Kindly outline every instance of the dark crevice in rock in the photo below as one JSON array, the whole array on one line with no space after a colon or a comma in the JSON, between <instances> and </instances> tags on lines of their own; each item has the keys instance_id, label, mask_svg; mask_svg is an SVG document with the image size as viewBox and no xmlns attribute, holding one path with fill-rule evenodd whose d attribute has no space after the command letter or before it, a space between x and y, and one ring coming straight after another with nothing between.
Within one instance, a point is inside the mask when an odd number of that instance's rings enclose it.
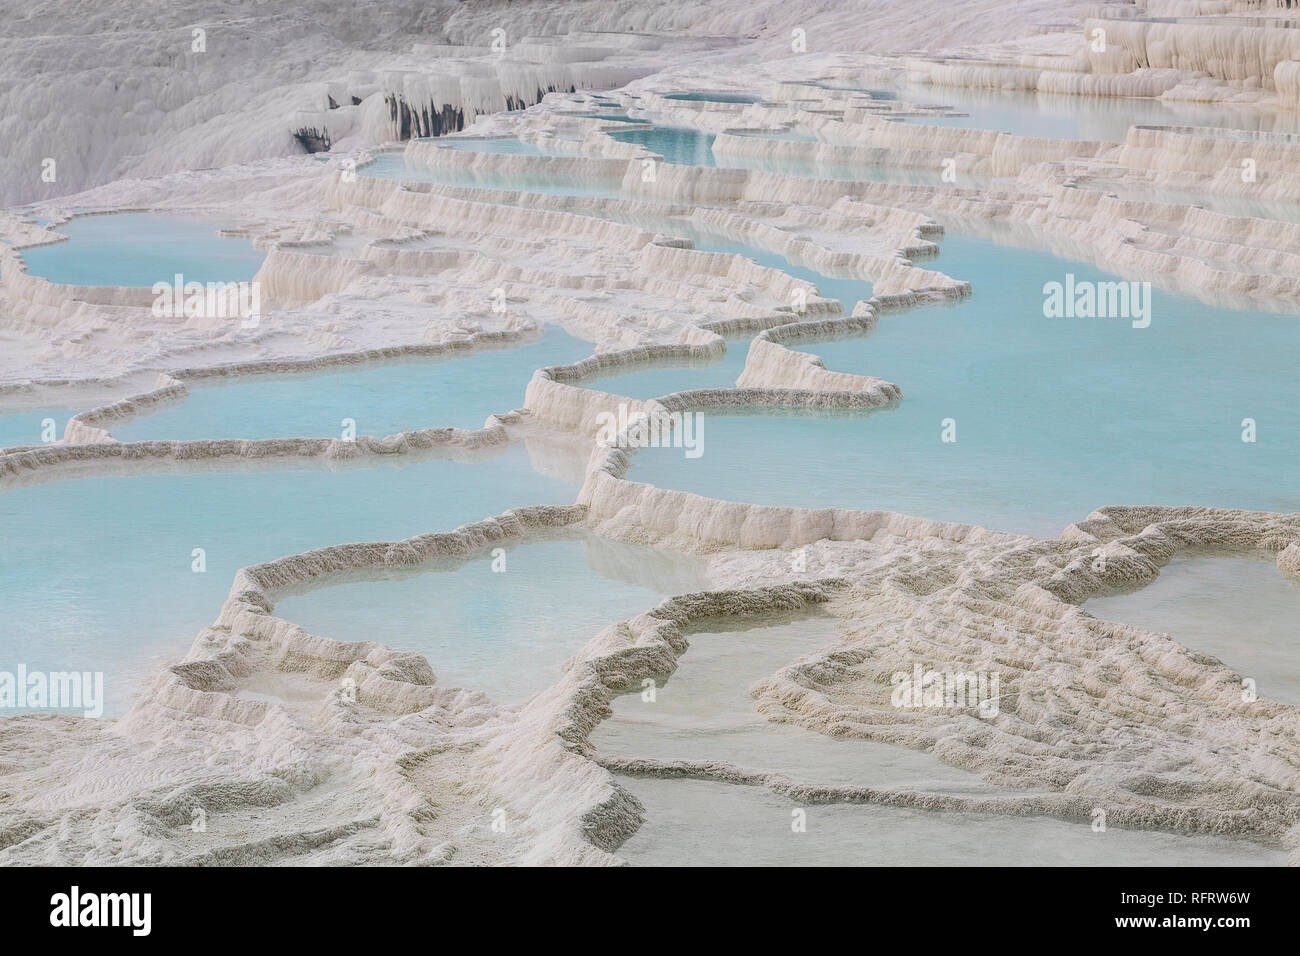
<instances>
[{"instance_id":1,"label":"dark crevice in rock","mask_svg":"<svg viewBox=\"0 0 1300 956\"><path fill-rule=\"evenodd\" d=\"M294 136L308 153L327 152L331 147L331 138L328 130L314 127L301 127L294 132Z\"/></svg>"},{"instance_id":2,"label":"dark crevice in rock","mask_svg":"<svg viewBox=\"0 0 1300 956\"><path fill-rule=\"evenodd\" d=\"M429 102L413 107L401 94L389 93L385 99L391 121L398 130L398 139L404 140L439 136L464 129L466 124L464 107ZM576 86L571 84L566 87L551 85L544 88L538 87L534 98L505 95L506 111L523 110L541 101L548 92L576 92Z\"/></svg>"}]
</instances>

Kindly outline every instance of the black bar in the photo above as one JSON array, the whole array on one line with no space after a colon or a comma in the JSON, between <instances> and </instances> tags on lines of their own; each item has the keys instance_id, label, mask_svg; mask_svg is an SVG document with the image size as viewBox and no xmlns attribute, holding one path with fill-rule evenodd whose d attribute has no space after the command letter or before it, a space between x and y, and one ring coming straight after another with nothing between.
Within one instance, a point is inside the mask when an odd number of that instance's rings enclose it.
<instances>
[{"instance_id":1,"label":"black bar","mask_svg":"<svg viewBox=\"0 0 1300 956\"><path fill-rule=\"evenodd\" d=\"M709 877L697 872L571 871L562 875L461 868L218 868L204 869L20 868L0 868L0 910L14 941L35 935L97 937L128 945L148 940L198 942L232 934L262 945L361 942L371 944L426 929L436 937L476 927L494 937L511 930L534 938L544 926L557 931L549 945L564 947L562 926L583 926L605 936L617 925L630 934L647 918L662 933L677 915L683 926L713 923L730 938L769 934L775 921L810 942L837 926L865 942L905 936L926 947L980 946L1036 939L1043 945L1128 941L1145 946L1197 938L1228 946L1261 931L1271 939L1296 927L1296 876L1288 869L998 869L986 868L866 869L844 872L735 869ZM143 927L144 897L114 926L50 925L75 885L85 915L100 908L99 894L149 894L148 935L135 933Z\"/></svg>"}]
</instances>

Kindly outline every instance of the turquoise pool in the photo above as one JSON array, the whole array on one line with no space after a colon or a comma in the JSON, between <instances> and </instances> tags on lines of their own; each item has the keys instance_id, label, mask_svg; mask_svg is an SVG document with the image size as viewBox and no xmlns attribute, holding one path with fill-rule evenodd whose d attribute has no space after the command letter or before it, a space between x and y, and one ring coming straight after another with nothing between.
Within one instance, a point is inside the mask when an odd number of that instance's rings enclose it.
<instances>
[{"instance_id":1,"label":"turquoise pool","mask_svg":"<svg viewBox=\"0 0 1300 956\"><path fill-rule=\"evenodd\" d=\"M649 124L648 120L630 117L624 112L608 112L586 113L574 114L579 117L636 124Z\"/></svg>"},{"instance_id":2,"label":"turquoise pool","mask_svg":"<svg viewBox=\"0 0 1300 956\"><path fill-rule=\"evenodd\" d=\"M874 374L898 383L906 397L899 405L865 417L710 415L703 457L687 461L663 448L638 452L629 478L726 499L776 504L887 510L1049 536L1106 503L1195 504L1287 511L1300 507L1290 479L1300 426L1293 413L1300 391L1292 370L1295 317L1217 309L1193 299L1154 291L1150 328L1134 329L1128 319L1050 319L1043 317L1043 285L1073 272L1080 280L1112 278L1091 266L982 239L948 235L938 267L954 277L975 279L975 295L964 303L884 316L872 337L807 346L829 369ZM1257 442L1241 441L1246 417L1256 420ZM942 442L943 422L955 420L956 442Z\"/></svg>"},{"instance_id":3,"label":"turquoise pool","mask_svg":"<svg viewBox=\"0 0 1300 956\"><path fill-rule=\"evenodd\" d=\"M873 296L873 283L869 280L853 277L833 276L793 262L786 257L749 244L736 242L723 235L689 227L675 226L673 232L693 240L697 248L708 251L736 253L753 259L761 265L780 270L796 278L807 281L815 285L822 297L836 299L840 301L846 313L851 313L859 301L868 300Z\"/></svg>"},{"instance_id":4,"label":"turquoise pool","mask_svg":"<svg viewBox=\"0 0 1300 956\"><path fill-rule=\"evenodd\" d=\"M199 630L213 621L227 596L236 570L250 564L337 543L400 539L424 532L445 530L517 507L536 504L570 504L578 489L534 470L524 446L514 445L476 464L444 460L316 470L230 471L87 478L12 489L0 493L0 527L5 528L5 547L0 550L0 604L7 610L0 624L0 670L13 671L20 662L33 671L102 670L110 715L122 713L150 669L183 656ZM207 570L197 574L192 568L195 549L203 549ZM458 615L450 606L440 612L450 620Z\"/></svg>"},{"instance_id":5,"label":"turquoise pool","mask_svg":"<svg viewBox=\"0 0 1300 956\"><path fill-rule=\"evenodd\" d=\"M47 410L29 411L0 411L0 448L29 445L39 445L44 443L44 422L48 419L54 419L54 440L61 439L66 422L78 409L52 408Z\"/></svg>"},{"instance_id":6,"label":"turquoise pool","mask_svg":"<svg viewBox=\"0 0 1300 956\"><path fill-rule=\"evenodd\" d=\"M693 91L691 92L669 93L664 95L665 99L681 101L729 104L752 104L762 102L762 97L747 94L723 92Z\"/></svg>"},{"instance_id":7,"label":"turquoise pool","mask_svg":"<svg viewBox=\"0 0 1300 956\"><path fill-rule=\"evenodd\" d=\"M541 156L570 155L545 150L534 143L523 141L515 137L502 136L500 137L469 137L427 138L421 141L434 141L447 148L460 151L493 153L508 155Z\"/></svg>"},{"instance_id":8,"label":"turquoise pool","mask_svg":"<svg viewBox=\"0 0 1300 956\"><path fill-rule=\"evenodd\" d=\"M1008 90L991 90L923 84L900 84L894 89L895 97L914 104L947 106L969 115L946 117L941 115L909 117L907 122L997 130L1023 136L1077 140L1124 141L1131 125L1207 126L1234 129L1291 132L1300 130L1300 116L1282 111L1256 110L1203 102L1185 102L1133 97L1092 97Z\"/></svg>"},{"instance_id":9,"label":"turquoise pool","mask_svg":"<svg viewBox=\"0 0 1300 956\"><path fill-rule=\"evenodd\" d=\"M386 436L400 431L434 427L482 428L487 415L521 407L527 385L537 367L572 363L591 354L592 346L550 325L538 340L520 346L457 354L435 361L372 364L313 374L286 376L253 376L219 384L195 386L183 403L111 428L118 440L228 438L315 437L339 435L345 418L354 420L357 435Z\"/></svg>"},{"instance_id":10,"label":"turquoise pool","mask_svg":"<svg viewBox=\"0 0 1300 956\"><path fill-rule=\"evenodd\" d=\"M608 135L621 142L640 145L664 157L665 162L676 165L686 165L712 167L716 165L711 147L716 136L690 128L663 126L638 126L610 131Z\"/></svg>"},{"instance_id":11,"label":"turquoise pool","mask_svg":"<svg viewBox=\"0 0 1300 956\"><path fill-rule=\"evenodd\" d=\"M685 556L602 540L583 534L521 544L480 555L465 564L420 573L380 574L361 580L348 580L286 598L277 605L276 614L306 627L309 631L344 640L374 640L427 656L441 683L480 689L499 702L516 703L556 683L562 664L606 626L651 608L670 593L696 591L705 586L699 563ZM638 573L634 578L618 576L630 569Z\"/></svg>"},{"instance_id":12,"label":"turquoise pool","mask_svg":"<svg viewBox=\"0 0 1300 956\"><path fill-rule=\"evenodd\" d=\"M575 384L638 399L649 399L688 389L723 387L733 387L744 368L749 346L749 338L735 338L728 340L726 353L716 361L694 361L658 364L628 372L618 371L584 380Z\"/></svg>"},{"instance_id":13,"label":"turquoise pool","mask_svg":"<svg viewBox=\"0 0 1300 956\"><path fill-rule=\"evenodd\" d=\"M172 283L177 272L188 282L227 282L251 280L267 255L246 240L217 237L217 230L228 224L149 213L126 213L78 217L57 228L71 240L22 252L29 273L65 285L150 287L159 282Z\"/></svg>"},{"instance_id":14,"label":"turquoise pool","mask_svg":"<svg viewBox=\"0 0 1300 956\"><path fill-rule=\"evenodd\" d=\"M485 171L475 171L452 168L416 168L408 165L403 152L377 154L373 162L358 168L357 174L361 176L410 182L426 182L446 185L522 191L549 194L618 197L622 191L617 185L595 186L585 184L576 176L568 177L554 174L531 176L508 175Z\"/></svg>"}]
</instances>

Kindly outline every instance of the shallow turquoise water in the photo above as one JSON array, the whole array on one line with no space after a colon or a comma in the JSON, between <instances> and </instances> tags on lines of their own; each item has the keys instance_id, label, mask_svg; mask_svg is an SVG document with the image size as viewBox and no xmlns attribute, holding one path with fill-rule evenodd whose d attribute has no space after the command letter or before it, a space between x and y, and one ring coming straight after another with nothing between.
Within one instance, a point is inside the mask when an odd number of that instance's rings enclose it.
<instances>
[{"instance_id":1,"label":"shallow turquoise water","mask_svg":"<svg viewBox=\"0 0 1300 956\"><path fill-rule=\"evenodd\" d=\"M407 165L403 152L377 154L373 162L357 169L357 174L361 176L411 182L425 182L456 186L475 186L492 189L515 190L548 194L617 197L622 193L617 185L604 186L583 183L579 178L552 174L535 176L506 175L487 171L474 171L451 168L433 169L416 168Z\"/></svg>"},{"instance_id":2,"label":"shallow turquoise water","mask_svg":"<svg viewBox=\"0 0 1300 956\"><path fill-rule=\"evenodd\" d=\"M1240 558L1198 558L1170 561L1151 585L1129 594L1092 598L1083 607L1096 617L1130 624L1167 634L1184 646L1215 656L1244 678L1254 679L1257 696L1300 706L1300 658L1297 654L1297 623L1300 619L1300 583L1281 574L1274 562Z\"/></svg>"},{"instance_id":3,"label":"shallow turquoise water","mask_svg":"<svg viewBox=\"0 0 1300 956\"><path fill-rule=\"evenodd\" d=\"M583 113L575 115L584 118L588 118L636 124L649 124L649 120L629 117L626 113L616 112L609 112Z\"/></svg>"},{"instance_id":4,"label":"shallow turquoise water","mask_svg":"<svg viewBox=\"0 0 1300 956\"><path fill-rule=\"evenodd\" d=\"M641 218L629 221L675 236L690 239L697 250L738 254L752 259L761 265L779 270L789 275L809 282L816 286L821 296L839 300L847 313L851 313L858 301L870 299L873 295L873 281L855 277L833 276L796 263L784 256L747 243L736 241L725 235L697 228L680 220L665 218Z\"/></svg>"},{"instance_id":5,"label":"shallow turquoise water","mask_svg":"<svg viewBox=\"0 0 1300 956\"><path fill-rule=\"evenodd\" d=\"M383 436L406 430L434 427L482 428L487 415L521 407L527 385L536 368L573 362L592 354L592 345L572 337L553 325L535 342L516 348L496 348L434 361L372 365L319 374L238 379L228 383L192 387L190 397L181 404L112 428L112 434L120 440L226 438L314 437L339 435L345 417L354 420L357 435Z\"/></svg>"},{"instance_id":6,"label":"shallow turquoise water","mask_svg":"<svg viewBox=\"0 0 1300 956\"><path fill-rule=\"evenodd\" d=\"M510 155L542 156L567 155L543 150L538 144L523 141L515 137L442 138L426 139L422 141L436 141L448 148L460 151L483 152Z\"/></svg>"},{"instance_id":7,"label":"shallow turquoise water","mask_svg":"<svg viewBox=\"0 0 1300 956\"><path fill-rule=\"evenodd\" d=\"M733 387L744 368L749 346L748 338L729 339L726 353L716 362L698 362L639 369L631 372L617 372L587 379L574 384L597 389L632 398L649 399L688 389L722 387Z\"/></svg>"},{"instance_id":8,"label":"shallow turquoise water","mask_svg":"<svg viewBox=\"0 0 1300 956\"><path fill-rule=\"evenodd\" d=\"M639 144L664 157L665 162L676 165L749 169L809 178L818 178L845 181L873 181L912 185L955 185L943 182L941 169L890 167L731 155L715 156L712 150L715 135L684 127L650 126L609 132L612 137L623 142ZM796 133L762 134L749 134L756 137L808 141L812 138ZM961 186L971 188L982 184L984 180L963 173Z\"/></svg>"},{"instance_id":9,"label":"shallow turquoise water","mask_svg":"<svg viewBox=\"0 0 1300 956\"><path fill-rule=\"evenodd\" d=\"M872 338L811 348L833 369L866 372L896 381L910 398L895 409L863 419L720 417L707 438L704 458L683 462L679 451L648 449L639 455L631 477L719 497L779 504L833 505L894 510L1049 535L1100 505L1113 502L1184 503L1291 510L1298 499L1285 493L1286 459L1300 432L1286 411L1297 395L1284 358L1294 343L1294 318L1269 314L1229 312L1183 297L1155 292L1153 328L1133 329L1127 320L1044 319L1042 284L1073 273L1080 278L1114 279L1085 264L981 240L949 237L938 267L959 278L999 277L1002 287L993 295L986 288L969 303L887 318ZM940 443L942 421L975 410L973 442ZM791 452L780 462L736 481L731 471L775 445ZM1251 444L1240 441L1243 418L1270 421L1271 438ZM805 276L851 307L854 293L820 277ZM925 323L922 335L902 333L903 323ZM725 462L711 455L715 439L724 444ZM1216 382L1212 389L1197 388L1197 377ZM756 161L753 168L774 169L772 162ZM1292 383L1273 390L1267 382Z\"/></svg>"},{"instance_id":10,"label":"shallow turquoise water","mask_svg":"<svg viewBox=\"0 0 1300 956\"><path fill-rule=\"evenodd\" d=\"M55 424L54 439L61 439L67 421L78 409L52 408L44 410L12 412L0 412L0 448L24 445L38 445L43 443L43 422L47 419L53 419Z\"/></svg>"},{"instance_id":11,"label":"shallow turquoise water","mask_svg":"<svg viewBox=\"0 0 1300 956\"><path fill-rule=\"evenodd\" d=\"M817 138L813 135L794 130L785 130L777 132L755 131L737 132L737 135L758 138L800 142L816 142Z\"/></svg>"},{"instance_id":12,"label":"shallow turquoise water","mask_svg":"<svg viewBox=\"0 0 1300 956\"><path fill-rule=\"evenodd\" d=\"M670 100L735 104L751 104L761 102L761 97L747 94L723 92L695 92L672 93L665 94L665 98Z\"/></svg>"},{"instance_id":13,"label":"shallow turquoise water","mask_svg":"<svg viewBox=\"0 0 1300 956\"><path fill-rule=\"evenodd\" d=\"M902 84L895 89L896 96L910 103L948 106L970 115L959 117L927 116L908 118L906 122L996 130L1033 137L1123 142L1131 125L1166 125L1207 126L1249 130L1300 131L1300 116L1279 111L1257 111L1203 103L1165 102L1157 99L1092 97L1004 90L985 90L923 84Z\"/></svg>"},{"instance_id":14,"label":"shallow turquoise water","mask_svg":"<svg viewBox=\"0 0 1300 956\"><path fill-rule=\"evenodd\" d=\"M13 671L19 662L34 670L102 670L111 713L121 713L153 665L180 659L199 631L216 617L239 567L318 547L346 542L388 540L453 528L521 505L572 503L577 488L533 471L524 447L516 444L489 461L470 464L443 460L359 469L137 475L65 481L9 490L0 495L0 526L6 531L0 552L0 670ZM206 572L194 573L192 551L200 547L206 551ZM439 612L450 620L458 613L450 605Z\"/></svg>"},{"instance_id":15,"label":"shallow turquoise water","mask_svg":"<svg viewBox=\"0 0 1300 956\"><path fill-rule=\"evenodd\" d=\"M57 229L71 240L22 252L29 273L61 284L148 287L158 282L172 283L177 272L183 275L186 282L224 282L252 280L267 254L254 248L248 240L221 238L216 235L221 223L142 213L128 213L76 218Z\"/></svg>"},{"instance_id":16,"label":"shallow turquoise water","mask_svg":"<svg viewBox=\"0 0 1300 956\"><path fill-rule=\"evenodd\" d=\"M688 128L661 126L637 126L632 128L609 131L611 137L621 142L642 145L653 152L663 156L665 161L671 164L711 167L716 165L712 151L715 135Z\"/></svg>"},{"instance_id":17,"label":"shallow turquoise water","mask_svg":"<svg viewBox=\"0 0 1300 956\"><path fill-rule=\"evenodd\" d=\"M705 585L695 560L652 549L583 537L531 542L483 554L465 564L444 569L347 581L280 600L275 613L316 633L344 640L373 640L426 655L442 684L475 688L502 702L516 703L556 683L561 665L606 626L651 608L670 593L698 590ZM619 577L630 568L634 576Z\"/></svg>"},{"instance_id":18,"label":"shallow turquoise water","mask_svg":"<svg viewBox=\"0 0 1300 956\"><path fill-rule=\"evenodd\" d=\"M740 254L753 259L762 265L780 270L794 277L813 283L823 298L839 299L846 313L851 313L858 301L870 299L873 295L873 284L870 280L829 275L806 266L796 264L787 258L755 246L733 241L724 236L695 229L676 226L674 232L693 240L698 248L708 251L729 252Z\"/></svg>"},{"instance_id":19,"label":"shallow turquoise water","mask_svg":"<svg viewBox=\"0 0 1300 956\"><path fill-rule=\"evenodd\" d=\"M639 451L629 477L720 498L771 504L880 509L1049 536L1105 504L1209 505L1283 511L1300 508L1291 475L1300 426L1293 412L1300 390L1293 372L1295 317L1217 309L1189 298L1154 291L1151 327L1136 330L1127 319L1044 319L1042 285L1072 272L1081 280L1110 278L1093 267L985 240L949 235L937 266L954 277L975 279L976 293L967 303L884 316L872 337L808 346L830 369L875 374L897 383L907 398L897 406L865 417L707 416L703 457L686 461L678 448ZM1242 442L1244 418L1256 419L1257 442ZM955 419L957 442L941 442L944 419Z\"/></svg>"},{"instance_id":20,"label":"shallow turquoise water","mask_svg":"<svg viewBox=\"0 0 1300 956\"><path fill-rule=\"evenodd\" d=\"M873 99L885 101L898 100L898 94L893 90L857 87L820 83L813 83L812 86L822 89L844 92L856 92L865 94Z\"/></svg>"}]
</instances>

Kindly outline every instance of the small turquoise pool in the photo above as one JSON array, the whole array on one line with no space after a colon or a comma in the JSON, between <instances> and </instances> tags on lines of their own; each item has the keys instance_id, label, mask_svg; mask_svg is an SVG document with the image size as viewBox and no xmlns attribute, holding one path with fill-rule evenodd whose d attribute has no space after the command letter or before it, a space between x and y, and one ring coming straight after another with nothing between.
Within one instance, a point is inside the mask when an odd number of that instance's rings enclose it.
<instances>
[{"instance_id":1,"label":"small turquoise pool","mask_svg":"<svg viewBox=\"0 0 1300 956\"><path fill-rule=\"evenodd\" d=\"M836 299L840 301L846 313L851 313L859 301L868 300L873 296L873 283L869 280L854 277L832 276L806 266L796 264L784 256L750 245L733 241L724 236L696 229L676 227L675 232L693 240L697 248L708 251L736 253L753 259L761 265L780 270L794 277L814 284L822 297Z\"/></svg>"},{"instance_id":2,"label":"small turquoise pool","mask_svg":"<svg viewBox=\"0 0 1300 956\"><path fill-rule=\"evenodd\" d=\"M873 99L887 101L899 99L897 93L892 90L845 86L821 83L813 83L812 86L822 89L841 92L852 92L865 94Z\"/></svg>"},{"instance_id":3,"label":"small turquoise pool","mask_svg":"<svg viewBox=\"0 0 1300 956\"><path fill-rule=\"evenodd\" d=\"M608 135L619 141L641 145L663 157L669 164L709 167L745 168L746 159L733 157L716 158L712 151L715 135L691 128L654 125L609 131ZM808 142L815 141L815 137L796 131L771 132L750 131L742 134L754 138ZM817 168L812 164L803 164L808 168Z\"/></svg>"},{"instance_id":4,"label":"small turquoise pool","mask_svg":"<svg viewBox=\"0 0 1300 956\"><path fill-rule=\"evenodd\" d=\"M280 600L274 613L316 633L344 640L372 640L420 653L429 660L441 684L480 689L499 702L516 703L553 685L561 676L561 665L608 625L650 609L670 593L697 591L706 585L698 562L687 557L581 534L550 540L532 541L482 554L467 563L415 573L385 574L344 581Z\"/></svg>"},{"instance_id":5,"label":"small turquoise pool","mask_svg":"<svg viewBox=\"0 0 1300 956\"><path fill-rule=\"evenodd\" d=\"M421 141L435 141L445 147L458 151L483 152L507 155L542 156L573 155L571 154L544 150L539 145L512 137L497 137L427 138Z\"/></svg>"},{"instance_id":6,"label":"small turquoise pool","mask_svg":"<svg viewBox=\"0 0 1300 956\"><path fill-rule=\"evenodd\" d=\"M640 145L664 157L665 162L676 165L712 167L716 165L711 147L716 136L690 128L661 126L637 126L632 128L609 131L608 135L621 142Z\"/></svg>"},{"instance_id":7,"label":"small turquoise pool","mask_svg":"<svg viewBox=\"0 0 1300 956\"><path fill-rule=\"evenodd\" d=\"M632 118L623 112L613 111L601 112L572 114L578 117L635 124L640 124L649 125L649 120L637 118Z\"/></svg>"},{"instance_id":8,"label":"small turquoise pool","mask_svg":"<svg viewBox=\"0 0 1300 956\"><path fill-rule=\"evenodd\" d=\"M77 217L57 229L71 240L22 252L29 273L65 285L149 287L161 281L171 285L176 274L182 274L186 282L230 282L251 280L265 259L266 252L254 248L249 240L217 237L221 223L148 213L126 213Z\"/></svg>"},{"instance_id":9,"label":"small turquoise pool","mask_svg":"<svg viewBox=\"0 0 1300 956\"><path fill-rule=\"evenodd\" d=\"M416 168L408 165L403 152L377 154L373 162L359 168L356 173L361 176L410 182L424 182L455 186L522 191L547 194L612 197L622 196L618 184L594 185L582 182L579 177L554 174L530 176L451 168Z\"/></svg>"},{"instance_id":10,"label":"small turquoise pool","mask_svg":"<svg viewBox=\"0 0 1300 956\"><path fill-rule=\"evenodd\" d=\"M800 142L816 142L817 138L815 136L792 129L771 132L765 131L752 131L736 132L740 135L755 138Z\"/></svg>"},{"instance_id":11,"label":"small turquoise pool","mask_svg":"<svg viewBox=\"0 0 1300 956\"><path fill-rule=\"evenodd\" d=\"M747 94L724 92L693 91L689 92L671 93L665 94L664 98L669 100L731 104L752 104L762 102L762 97Z\"/></svg>"},{"instance_id":12,"label":"small turquoise pool","mask_svg":"<svg viewBox=\"0 0 1300 956\"><path fill-rule=\"evenodd\" d=\"M941 168L881 166L760 157L731 154L716 156L712 150L716 135L691 128L666 126L648 126L609 132L610 136L623 142L635 143L663 156L669 164L744 169L801 177L853 182L868 181L909 185L960 186L971 188L985 184L986 179L963 173L958 184L944 183ZM813 142L815 138L797 131L765 132L750 131L743 134L750 137L805 142Z\"/></svg>"},{"instance_id":13,"label":"small turquoise pool","mask_svg":"<svg viewBox=\"0 0 1300 956\"><path fill-rule=\"evenodd\" d=\"M536 368L574 362L591 354L592 346L551 325L536 341L516 347L457 354L440 360L347 367L340 371L288 376L254 376L211 385L196 385L183 403L112 428L112 435L122 441L161 439L316 437L340 435L343 419L353 420L357 435L384 436L407 430L435 427L481 428L488 414L510 411L522 405L526 387Z\"/></svg>"},{"instance_id":14,"label":"small turquoise pool","mask_svg":"<svg viewBox=\"0 0 1300 956\"><path fill-rule=\"evenodd\" d=\"M650 399L689 389L724 387L733 387L744 368L749 346L748 337L728 340L726 353L715 362L694 361L645 367L629 372L616 372L583 380L575 384L637 399Z\"/></svg>"}]
</instances>

